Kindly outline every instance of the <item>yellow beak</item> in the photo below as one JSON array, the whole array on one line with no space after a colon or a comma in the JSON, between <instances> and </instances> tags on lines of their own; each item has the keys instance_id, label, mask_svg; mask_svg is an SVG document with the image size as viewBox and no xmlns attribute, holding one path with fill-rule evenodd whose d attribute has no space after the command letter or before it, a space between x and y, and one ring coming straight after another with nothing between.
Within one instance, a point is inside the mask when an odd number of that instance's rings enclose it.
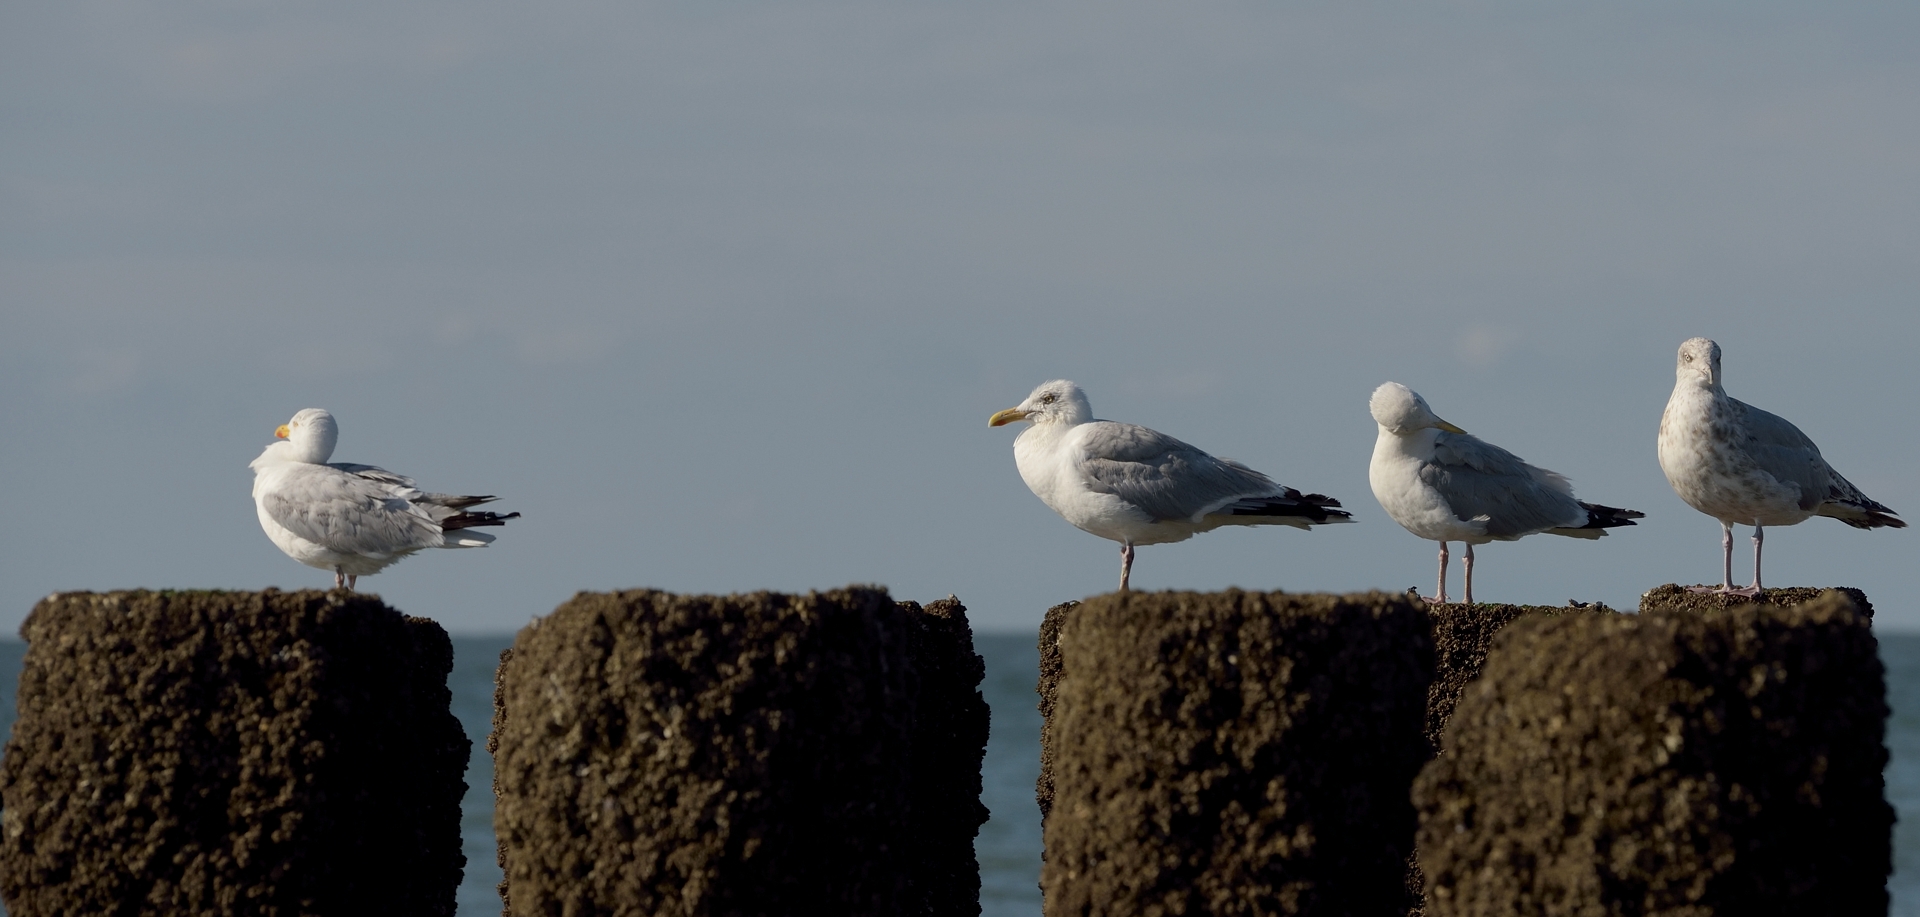
<instances>
[{"instance_id":1,"label":"yellow beak","mask_svg":"<svg viewBox=\"0 0 1920 917\"><path fill-rule=\"evenodd\" d=\"M276 428L275 433L276 438L283 439L288 438L290 431L288 425L283 424Z\"/></svg>"},{"instance_id":2,"label":"yellow beak","mask_svg":"<svg viewBox=\"0 0 1920 917\"><path fill-rule=\"evenodd\" d=\"M1466 431L1446 421L1440 420L1435 424L1438 428L1450 433L1459 434L1466 434Z\"/></svg>"},{"instance_id":3,"label":"yellow beak","mask_svg":"<svg viewBox=\"0 0 1920 917\"><path fill-rule=\"evenodd\" d=\"M996 427L1025 419L1031 413L1015 408L998 411L990 417L989 422L990 427Z\"/></svg>"}]
</instances>

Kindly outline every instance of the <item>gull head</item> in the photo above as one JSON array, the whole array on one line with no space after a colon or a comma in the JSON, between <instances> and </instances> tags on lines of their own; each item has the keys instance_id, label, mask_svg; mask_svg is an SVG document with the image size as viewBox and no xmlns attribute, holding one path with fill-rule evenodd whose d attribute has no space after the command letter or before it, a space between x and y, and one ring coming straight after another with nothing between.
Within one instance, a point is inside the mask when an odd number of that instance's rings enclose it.
<instances>
[{"instance_id":1,"label":"gull head","mask_svg":"<svg viewBox=\"0 0 1920 917\"><path fill-rule=\"evenodd\" d=\"M1083 391L1073 382L1065 380L1053 380L1041 384L1018 406L995 413L989 418L989 425L995 427L1022 420L1037 424L1056 423L1071 425L1087 422L1093 419L1089 402Z\"/></svg>"},{"instance_id":2,"label":"gull head","mask_svg":"<svg viewBox=\"0 0 1920 917\"><path fill-rule=\"evenodd\" d=\"M277 438L286 440L288 460L318 464L325 463L331 455L337 442L338 428L333 416L327 410L310 408L299 411L289 422L278 427L274 433Z\"/></svg>"},{"instance_id":3,"label":"gull head","mask_svg":"<svg viewBox=\"0 0 1920 917\"><path fill-rule=\"evenodd\" d=\"M1691 380L1711 388L1718 388L1722 385L1721 364L1721 350L1717 343L1704 337L1694 337L1680 344L1676 365L1676 380L1682 382Z\"/></svg>"},{"instance_id":4,"label":"gull head","mask_svg":"<svg viewBox=\"0 0 1920 917\"><path fill-rule=\"evenodd\" d=\"M1398 436L1408 435L1422 429L1437 428L1451 433L1464 434L1464 430L1437 417L1420 395L1406 386L1396 382L1385 382L1375 389L1370 400L1370 413L1381 429Z\"/></svg>"}]
</instances>

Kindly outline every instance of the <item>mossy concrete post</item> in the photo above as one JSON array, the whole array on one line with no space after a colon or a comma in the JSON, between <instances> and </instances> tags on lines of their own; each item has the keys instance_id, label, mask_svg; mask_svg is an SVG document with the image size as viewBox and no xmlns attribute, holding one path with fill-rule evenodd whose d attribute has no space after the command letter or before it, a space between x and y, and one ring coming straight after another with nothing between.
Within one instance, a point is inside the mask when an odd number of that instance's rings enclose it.
<instances>
[{"instance_id":1,"label":"mossy concrete post","mask_svg":"<svg viewBox=\"0 0 1920 917\"><path fill-rule=\"evenodd\" d=\"M985 676L984 660L976 653L964 606L952 596L922 606L912 602L898 603L909 627L909 662L913 676L913 722L907 855L904 860L913 880L906 914L946 917L974 917L980 913L980 872L973 841L990 814L981 801L984 757L989 737L990 712L980 688Z\"/></svg>"},{"instance_id":2,"label":"mossy concrete post","mask_svg":"<svg viewBox=\"0 0 1920 917\"><path fill-rule=\"evenodd\" d=\"M1059 686L1063 673L1059 640L1060 630L1066 619L1080 603L1066 602L1047 609L1038 636L1039 671L1036 692L1038 696L1037 708L1042 718L1040 741L1040 771L1036 783L1036 802L1040 811L1043 829L1054 802L1054 750L1053 733Z\"/></svg>"},{"instance_id":3,"label":"mossy concrete post","mask_svg":"<svg viewBox=\"0 0 1920 917\"><path fill-rule=\"evenodd\" d=\"M682 596L648 590L579 595L522 631L499 671L495 722L496 828L504 870L503 897L511 915L787 915L978 915L979 878L971 841L987 814L978 801L988 713L978 688L984 672L958 601L897 604L880 588L855 588L799 595Z\"/></svg>"},{"instance_id":4,"label":"mossy concrete post","mask_svg":"<svg viewBox=\"0 0 1920 917\"><path fill-rule=\"evenodd\" d=\"M1807 587L1767 588L1754 597L1714 593L1697 593L1677 584L1665 584L1642 594L1639 609L1642 613L1661 611L1684 611L1707 612L1759 606L1786 608L1814 601L1829 591L1841 593L1851 602L1855 611L1870 622L1874 616L1874 609L1862 590L1851 587L1834 587L1830 589Z\"/></svg>"},{"instance_id":5,"label":"mossy concrete post","mask_svg":"<svg viewBox=\"0 0 1920 917\"><path fill-rule=\"evenodd\" d=\"M1505 628L1479 679L1465 691L1446 733L1446 750L1421 773L1413 792L1420 814L1419 848L1431 917L1526 914L1771 915L1887 913L1893 812L1884 797L1884 675L1870 623L1846 594L1830 592L1804 604L1732 603L1726 608L1646 611L1638 615L1527 616Z\"/></svg>"},{"instance_id":6,"label":"mossy concrete post","mask_svg":"<svg viewBox=\"0 0 1920 917\"><path fill-rule=\"evenodd\" d=\"M438 624L392 611L373 596L336 591L278 592L170 592L64 593L40 601L20 629L29 644L19 685L18 715L0 767L0 894L11 917L66 915L235 915L282 914L452 915L464 863L458 825L470 744L450 710L451 643Z\"/></svg>"},{"instance_id":7,"label":"mossy concrete post","mask_svg":"<svg viewBox=\"0 0 1920 917\"><path fill-rule=\"evenodd\" d=\"M1433 659L1428 618L1407 596L1376 593L1347 596L1229 593L1127 593L1099 597L1058 613L1053 707L1048 723L1053 798L1046 819L1042 879L1046 915L1404 914L1404 870L1415 824L1406 789L1426 755L1422 730Z\"/></svg>"},{"instance_id":8,"label":"mossy concrete post","mask_svg":"<svg viewBox=\"0 0 1920 917\"><path fill-rule=\"evenodd\" d=\"M1567 606L1529 606L1483 603L1428 604L1425 609L1431 621L1435 650L1435 672L1427 693L1425 736L1430 758L1443 752L1446 728L1463 693L1479 676L1496 637L1504 628L1525 616L1550 616L1574 613L1614 613L1600 604L1571 604ZM1423 917L1424 881L1416 853L1408 858L1406 886L1410 903L1408 917Z\"/></svg>"}]
</instances>

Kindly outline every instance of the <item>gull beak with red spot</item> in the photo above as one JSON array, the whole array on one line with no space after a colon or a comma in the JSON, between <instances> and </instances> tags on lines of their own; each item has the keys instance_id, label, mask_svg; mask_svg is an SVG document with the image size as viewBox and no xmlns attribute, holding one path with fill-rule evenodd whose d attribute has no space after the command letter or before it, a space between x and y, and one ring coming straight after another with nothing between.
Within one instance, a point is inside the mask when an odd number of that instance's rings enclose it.
<instances>
[{"instance_id":1,"label":"gull beak with red spot","mask_svg":"<svg viewBox=\"0 0 1920 917\"><path fill-rule=\"evenodd\" d=\"M1031 412L1021 410L1017 408L1011 408L994 413L989 420L989 427L996 427L1026 419Z\"/></svg>"}]
</instances>

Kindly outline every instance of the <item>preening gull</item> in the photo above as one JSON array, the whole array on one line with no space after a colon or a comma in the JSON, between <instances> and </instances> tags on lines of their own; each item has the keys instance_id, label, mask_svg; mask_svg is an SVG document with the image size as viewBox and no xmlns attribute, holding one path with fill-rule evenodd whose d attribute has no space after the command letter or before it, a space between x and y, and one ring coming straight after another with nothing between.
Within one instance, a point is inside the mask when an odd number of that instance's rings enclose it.
<instances>
[{"instance_id":1,"label":"preening gull","mask_svg":"<svg viewBox=\"0 0 1920 917\"><path fill-rule=\"evenodd\" d=\"M1417 537L1440 542L1438 589L1432 603L1447 603L1448 541L1464 542L1465 602L1473 603L1474 546L1496 540L1510 541L1541 532L1588 539L1604 537L1606 528L1634 525L1641 512L1577 501L1567 477L1529 464L1511 452L1482 440L1437 417L1419 394L1397 382L1381 384L1370 397L1370 413L1380 429L1368 472L1373 493L1388 515Z\"/></svg>"},{"instance_id":2,"label":"preening gull","mask_svg":"<svg viewBox=\"0 0 1920 917\"><path fill-rule=\"evenodd\" d=\"M1238 462L1217 458L1172 437L1141 426L1095 419L1083 390L1070 381L1056 380L1039 385L1019 406L993 414L988 422L995 427L1024 419L1033 425L1016 437L1014 448L1018 470L1032 492L1075 527L1121 544L1121 591L1127 591L1135 545L1178 542L1220 526L1284 524L1307 529L1314 524L1352 522L1337 500L1318 494L1301 494Z\"/></svg>"},{"instance_id":3,"label":"preening gull","mask_svg":"<svg viewBox=\"0 0 1920 917\"><path fill-rule=\"evenodd\" d=\"M1794 525L1814 515L1833 517L1855 528L1907 527L1891 509L1867 497L1825 462L1817 446L1791 422L1727 396L1723 384L1720 348L1713 340L1695 337L1684 342L1678 352L1675 386L1661 420L1658 442L1659 462L1672 488L1688 505L1722 522L1723 580L1721 588L1692 587L1694 591L1755 596L1761 591L1761 550L1765 525ZM1732 584L1732 525L1753 526L1754 576L1751 586L1737 590Z\"/></svg>"},{"instance_id":4,"label":"preening gull","mask_svg":"<svg viewBox=\"0 0 1920 917\"><path fill-rule=\"evenodd\" d=\"M336 587L354 588L358 576L372 574L423 548L483 547L495 538L472 528L503 525L520 513L468 512L468 508L494 500L494 496L460 496L422 492L411 479L374 466L345 463L327 464L339 437L336 422L328 411L310 408L301 411L275 431L280 441L269 445L250 465L256 475L253 490L259 520L268 537L287 555L304 564L334 572Z\"/></svg>"}]
</instances>

